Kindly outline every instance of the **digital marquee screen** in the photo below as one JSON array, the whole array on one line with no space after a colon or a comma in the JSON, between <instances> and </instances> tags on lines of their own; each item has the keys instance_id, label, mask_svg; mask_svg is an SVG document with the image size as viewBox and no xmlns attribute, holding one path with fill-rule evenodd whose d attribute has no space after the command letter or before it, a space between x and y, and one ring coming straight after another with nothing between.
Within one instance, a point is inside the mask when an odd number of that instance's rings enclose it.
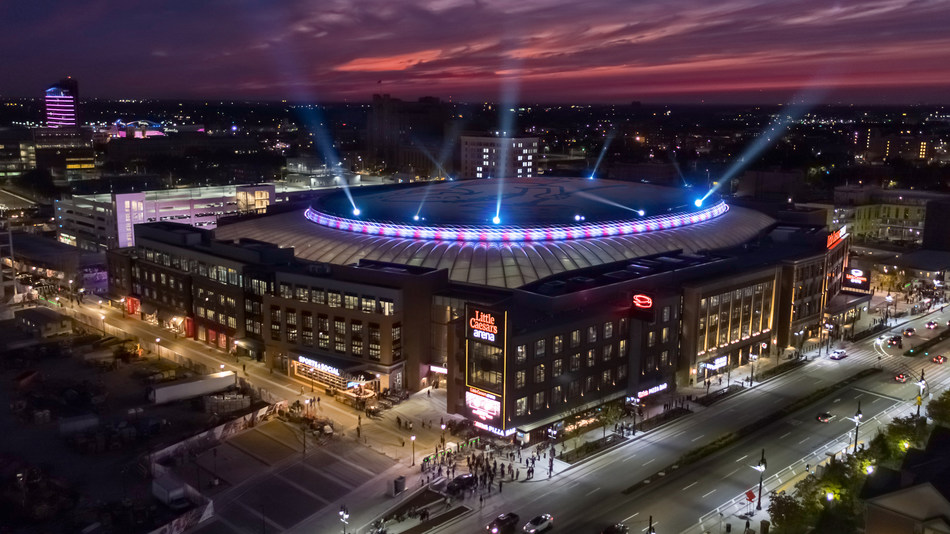
<instances>
[{"instance_id":1,"label":"digital marquee screen","mask_svg":"<svg viewBox=\"0 0 950 534\"><path fill-rule=\"evenodd\" d=\"M500 312L492 311L472 306L466 308L466 338L472 340L483 342L499 347L503 347L504 343L505 326L504 322L504 314Z\"/></svg>"}]
</instances>

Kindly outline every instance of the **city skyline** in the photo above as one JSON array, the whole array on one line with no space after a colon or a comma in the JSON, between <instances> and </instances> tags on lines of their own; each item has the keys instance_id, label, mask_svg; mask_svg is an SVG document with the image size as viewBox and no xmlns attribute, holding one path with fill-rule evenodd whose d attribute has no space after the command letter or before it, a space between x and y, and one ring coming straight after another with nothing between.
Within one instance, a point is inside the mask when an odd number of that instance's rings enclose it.
<instances>
[{"instance_id":1,"label":"city skyline","mask_svg":"<svg viewBox=\"0 0 950 534\"><path fill-rule=\"evenodd\" d=\"M943 29L949 13L942 2L874 2L850 6L808 1L782 5L741 1L708 5L696 2L626 4L617 2L572 3L543 0L508 5L504 2L439 0L420 2L290 2L278 10L263 2L193 4L168 2L158 12L141 12L109 0L86 5L12 5L0 19L0 43L8 52L5 82L0 83L0 97L37 96L55 80L69 75L81 80L89 98L225 98L324 102L368 100L373 92L408 99L429 95L459 101L624 103L632 101L683 103L776 103L817 98L825 102L884 104L945 103L950 71L942 61L950 41Z\"/></svg>"}]
</instances>

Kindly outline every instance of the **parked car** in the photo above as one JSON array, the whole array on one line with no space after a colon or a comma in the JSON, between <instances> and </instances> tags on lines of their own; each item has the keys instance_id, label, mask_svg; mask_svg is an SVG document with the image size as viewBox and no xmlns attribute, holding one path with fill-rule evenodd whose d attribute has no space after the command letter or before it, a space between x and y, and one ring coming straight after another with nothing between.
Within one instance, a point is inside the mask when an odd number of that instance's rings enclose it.
<instances>
[{"instance_id":1,"label":"parked car","mask_svg":"<svg viewBox=\"0 0 950 534\"><path fill-rule=\"evenodd\" d=\"M900 373L895 376L895 380L900 383L906 383L907 379L907 377L904 373Z\"/></svg>"},{"instance_id":2,"label":"parked car","mask_svg":"<svg viewBox=\"0 0 950 534\"><path fill-rule=\"evenodd\" d=\"M823 423L828 423L834 420L836 417L835 415L827 412L819 413L817 417L817 421Z\"/></svg>"},{"instance_id":3,"label":"parked car","mask_svg":"<svg viewBox=\"0 0 950 534\"><path fill-rule=\"evenodd\" d=\"M546 531L553 528L553 516L549 514L542 514L532 519L523 526L522 530L529 534L533 534Z\"/></svg>"},{"instance_id":4,"label":"parked car","mask_svg":"<svg viewBox=\"0 0 950 534\"><path fill-rule=\"evenodd\" d=\"M447 493L454 494L469 489L475 486L476 480L473 474L468 473L457 476L447 484L446 489Z\"/></svg>"},{"instance_id":5,"label":"parked car","mask_svg":"<svg viewBox=\"0 0 950 534\"><path fill-rule=\"evenodd\" d=\"M832 352L830 356L830 359L835 360L840 360L846 357L847 357L847 352L843 349L837 349Z\"/></svg>"},{"instance_id":6,"label":"parked car","mask_svg":"<svg viewBox=\"0 0 950 534\"><path fill-rule=\"evenodd\" d=\"M941 355L937 355L932 358L933 363L940 364L946 363L947 359L945 356Z\"/></svg>"},{"instance_id":7,"label":"parked car","mask_svg":"<svg viewBox=\"0 0 950 534\"><path fill-rule=\"evenodd\" d=\"M910 327L907 328L903 330L903 335L909 337L915 335L917 329Z\"/></svg>"},{"instance_id":8,"label":"parked car","mask_svg":"<svg viewBox=\"0 0 950 534\"><path fill-rule=\"evenodd\" d=\"M492 534L513 534L515 531L520 518L518 515L512 512L509 512L498 516L485 528Z\"/></svg>"}]
</instances>

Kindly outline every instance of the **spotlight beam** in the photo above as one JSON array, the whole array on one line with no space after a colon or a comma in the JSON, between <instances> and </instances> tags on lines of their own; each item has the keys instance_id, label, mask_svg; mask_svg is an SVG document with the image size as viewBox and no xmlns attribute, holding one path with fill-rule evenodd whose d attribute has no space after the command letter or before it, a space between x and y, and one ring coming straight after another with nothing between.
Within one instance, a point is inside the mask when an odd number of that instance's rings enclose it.
<instances>
[{"instance_id":1,"label":"spotlight beam","mask_svg":"<svg viewBox=\"0 0 950 534\"><path fill-rule=\"evenodd\" d=\"M590 175L590 178L593 179L605 155L606 151L611 143L615 136L615 130L610 130L607 134L604 143L597 159L593 170Z\"/></svg>"}]
</instances>

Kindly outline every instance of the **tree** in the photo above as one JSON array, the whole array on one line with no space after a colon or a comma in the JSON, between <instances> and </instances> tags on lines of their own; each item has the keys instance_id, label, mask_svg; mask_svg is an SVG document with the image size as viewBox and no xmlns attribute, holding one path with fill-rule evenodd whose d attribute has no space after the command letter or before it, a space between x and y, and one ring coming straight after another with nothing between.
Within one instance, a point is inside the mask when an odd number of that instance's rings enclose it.
<instances>
[{"instance_id":1,"label":"tree","mask_svg":"<svg viewBox=\"0 0 950 534\"><path fill-rule=\"evenodd\" d=\"M887 426L885 432L892 450L897 450L906 451L907 448L920 446L924 443L929 433L929 429L925 419L916 417L912 415L907 417L895 417Z\"/></svg>"},{"instance_id":2,"label":"tree","mask_svg":"<svg viewBox=\"0 0 950 534\"><path fill-rule=\"evenodd\" d=\"M933 420L935 424L945 426L950 426L950 390L946 390L935 398L930 401L927 406L926 411L927 416Z\"/></svg>"},{"instance_id":3,"label":"tree","mask_svg":"<svg viewBox=\"0 0 950 534\"><path fill-rule=\"evenodd\" d=\"M768 513L774 524L774 532L777 534L803 534L807 531L809 524L807 518L805 506L794 496L787 494L784 491L777 493L773 491L770 497L770 503L768 509Z\"/></svg>"},{"instance_id":4,"label":"tree","mask_svg":"<svg viewBox=\"0 0 950 534\"><path fill-rule=\"evenodd\" d=\"M623 417L623 411L615 402L601 407L597 416L598 421L602 424L603 427L604 439L606 439L606 432L608 427L617 423Z\"/></svg>"}]
</instances>

